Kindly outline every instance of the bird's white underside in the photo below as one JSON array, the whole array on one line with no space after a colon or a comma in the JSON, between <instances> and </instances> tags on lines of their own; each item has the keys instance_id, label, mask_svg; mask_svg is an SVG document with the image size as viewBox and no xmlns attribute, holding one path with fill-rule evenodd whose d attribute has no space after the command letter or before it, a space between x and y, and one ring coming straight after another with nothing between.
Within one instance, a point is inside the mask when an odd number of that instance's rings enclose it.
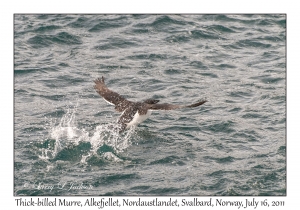
<instances>
[{"instance_id":1,"label":"bird's white underside","mask_svg":"<svg viewBox=\"0 0 300 210\"><path fill-rule=\"evenodd\" d=\"M151 114L151 112L152 111L148 110L146 115L140 115L137 111L133 118L128 124L127 122L127 127L125 128L128 128L132 126L137 125L141 123L147 119Z\"/></svg>"}]
</instances>

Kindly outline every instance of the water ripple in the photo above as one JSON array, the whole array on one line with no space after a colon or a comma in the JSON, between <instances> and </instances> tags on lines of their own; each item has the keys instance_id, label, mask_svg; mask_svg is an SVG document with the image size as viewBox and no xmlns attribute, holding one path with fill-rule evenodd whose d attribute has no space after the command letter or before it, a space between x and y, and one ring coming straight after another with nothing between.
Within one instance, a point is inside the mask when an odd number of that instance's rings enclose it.
<instances>
[{"instance_id":1,"label":"water ripple","mask_svg":"<svg viewBox=\"0 0 300 210\"><path fill-rule=\"evenodd\" d=\"M14 195L60 196L89 195L192 195L196 196L229 195L286 195L286 15L280 14L238 14L166 15L112 14L108 15L86 14L14 14L14 148L15 160ZM199 108L154 112L149 119L137 127L122 134L115 132L116 121L120 113L116 113L113 106L108 105L93 89L93 79L105 76L107 86L133 102L154 97L162 103L189 104L205 98L206 103ZM68 190L55 189L51 192L34 188L34 183L56 184L64 181L68 183L80 183L94 186L89 190Z\"/></svg>"}]
</instances>

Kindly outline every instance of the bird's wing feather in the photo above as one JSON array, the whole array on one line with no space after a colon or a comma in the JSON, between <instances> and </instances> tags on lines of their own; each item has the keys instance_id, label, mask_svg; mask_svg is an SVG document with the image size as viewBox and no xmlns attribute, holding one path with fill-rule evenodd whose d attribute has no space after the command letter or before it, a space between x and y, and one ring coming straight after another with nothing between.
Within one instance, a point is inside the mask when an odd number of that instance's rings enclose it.
<instances>
[{"instance_id":1,"label":"bird's wing feather","mask_svg":"<svg viewBox=\"0 0 300 210\"><path fill-rule=\"evenodd\" d=\"M102 75L102 78L99 78L94 81L95 83L94 88L98 94L102 96L104 99L106 101L111 104L115 105L115 109L120 112L124 111L125 109L131 102L127 100L123 97L117 93L107 88L104 81L104 77Z\"/></svg>"}]
</instances>

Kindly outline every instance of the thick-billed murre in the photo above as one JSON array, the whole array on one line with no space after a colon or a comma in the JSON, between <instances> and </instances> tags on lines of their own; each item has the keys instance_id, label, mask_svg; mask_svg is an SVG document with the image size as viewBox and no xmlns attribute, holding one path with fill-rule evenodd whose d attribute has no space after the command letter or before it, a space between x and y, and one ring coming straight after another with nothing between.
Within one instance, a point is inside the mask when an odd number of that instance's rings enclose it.
<instances>
[{"instance_id":1,"label":"thick-billed murre","mask_svg":"<svg viewBox=\"0 0 300 210\"><path fill-rule=\"evenodd\" d=\"M128 128L132 126L137 125L146 120L150 115L152 110L171 110L183 108L190 108L199 106L208 101L204 100L190 105L175 105L166 103L158 104L159 100L152 99L148 99L142 102L133 102L126 99L117 93L107 88L104 81L104 77L101 78L99 78L94 81L95 83L94 88L98 94L103 97L105 101L115 106L115 110L122 113L120 117L117 122L120 127L120 132L121 132Z\"/></svg>"}]
</instances>

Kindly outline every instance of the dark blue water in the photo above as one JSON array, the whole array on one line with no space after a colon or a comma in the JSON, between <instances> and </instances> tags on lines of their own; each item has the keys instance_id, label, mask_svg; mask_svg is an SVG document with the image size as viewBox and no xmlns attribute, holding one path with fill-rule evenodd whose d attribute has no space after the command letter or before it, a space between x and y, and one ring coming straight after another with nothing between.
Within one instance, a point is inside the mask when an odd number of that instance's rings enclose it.
<instances>
[{"instance_id":1,"label":"dark blue water","mask_svg":"<svg viewBox=\"0 0 300 210\"><path fill-rule=\"evenodd\" d=\"M14 20L14 195L200 195L286 195L286 15L280 15L27 15L15 14ZM149 119L137 127L122 134L115 133L111 128L120 115L93 90L93 79L105 76L108 87L133 101L154 98L166 103L189 104L204 99L209 101L198 108L168 111L154 112ZM70 186L80 186L70 190Z\"/></svg>"}]
</instances>

